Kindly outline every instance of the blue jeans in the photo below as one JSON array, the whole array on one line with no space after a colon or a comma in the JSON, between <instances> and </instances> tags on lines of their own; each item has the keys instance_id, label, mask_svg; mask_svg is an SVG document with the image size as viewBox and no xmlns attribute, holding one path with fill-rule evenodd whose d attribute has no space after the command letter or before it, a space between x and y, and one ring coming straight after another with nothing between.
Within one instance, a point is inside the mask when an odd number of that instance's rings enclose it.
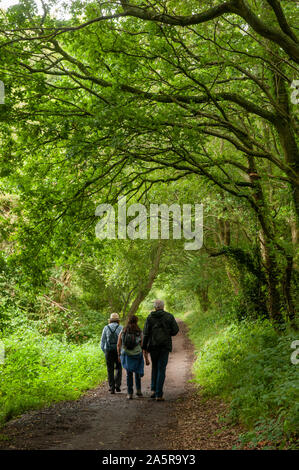
<instances>
[{"instance_id":1,"label":"blue jeans","mask_svg":"<svg viewBox=\"0 0 299 470\"><path fill-rule=\"evenodd\" d=\"M140 374L134 372L128 371L127 372L127 388L128 394L133 394L133 374L135 374L135 381L136 391L141 390L141 378Z\"/></svg>"},{"instance_id":2,"label":"blue jeans","mask_svg":"<svg viewBox=\"0 0 299 470\"><path fill-rule=\"evenodd\" d=\"M159 398L163 396L163 387L165 379L166 370L167 362L168 364L169 351L165 350L154 350L150 352L151 360L152 364L151 385L151 391L154 392L156 397Z\"/></svg>"}]
</instances>

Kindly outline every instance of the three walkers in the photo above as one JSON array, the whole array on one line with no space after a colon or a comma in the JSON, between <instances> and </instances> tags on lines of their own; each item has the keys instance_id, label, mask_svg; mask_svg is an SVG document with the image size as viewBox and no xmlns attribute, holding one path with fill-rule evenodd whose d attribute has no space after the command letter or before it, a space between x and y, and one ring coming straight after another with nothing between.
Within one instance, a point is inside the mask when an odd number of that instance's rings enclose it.
<instances>
[{"instance_id":1,"label":"three walkers","mask_svg":"<svg viewBox=\"0 0 299 470\"><path fill-rule=\"evenodd\" d=\"M152 364L151 379L151 398L157 401L164 401L163 390L169 354L172 350L172 341L171 337L178 333L179 328L172 314L164 311L164 303L161 299L154 302L155 310L147 317L144 328L143 333L138 325L138 317L135 315L130 316L124 329L119 323L119 315L114 313L110 317L110 322L103 330L101 342L101 347L105 354L107 367L109 387L111 393L119 392L121 387L122 367L127 371L127 399L133 399L133 380L135 375L135 385L137 397L142 397L141 380L144 374L144 359L147 366L150 364L148 354L150 354Z\"/></svg>"}]
</instances>

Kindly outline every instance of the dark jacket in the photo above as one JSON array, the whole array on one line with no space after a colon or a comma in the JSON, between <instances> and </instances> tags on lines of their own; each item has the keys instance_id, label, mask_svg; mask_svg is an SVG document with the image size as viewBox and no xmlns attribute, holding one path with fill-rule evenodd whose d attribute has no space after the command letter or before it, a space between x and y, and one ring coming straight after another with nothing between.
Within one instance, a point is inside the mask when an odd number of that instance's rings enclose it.
<instances>
[{"instance_id":1,"label":"dark jacket","mask_svg":"<svg viewBox=\"0 0 299 470\"><path fill-rule=\"evenodd\" d=\"M167 343L162 349L168 350L170 353L172 350L172 341L171 336L175 336L178 332L179 328L175 319L173 315L163 310L157 310L150 313L146 320L143 332L143 349L150 351L156 349L151 346L151 331L154 324L158 321L163 318L163 321L169 333L169 338Z\"/></svg>"}]
</instances>

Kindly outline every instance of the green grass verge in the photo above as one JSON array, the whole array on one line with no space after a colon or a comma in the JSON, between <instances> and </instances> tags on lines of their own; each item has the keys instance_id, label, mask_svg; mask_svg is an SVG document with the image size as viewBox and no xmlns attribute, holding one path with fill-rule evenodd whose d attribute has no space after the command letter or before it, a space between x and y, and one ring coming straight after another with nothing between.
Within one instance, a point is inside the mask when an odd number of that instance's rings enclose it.
<instances>
[{"instance_id":1,"label":"green grass verge","mask_svg":"<svg viewBox=\"0 0 299 470\"><path fill-rule=\"evenodd\" d=\"M195 382L202 386L202 395L207 396L218 396L230 402L230 419L235 422L241 422L249 430L240 437L240 445L253 446L264 441L264 448L296 448L296 432L299 428L299 405L298 396L299 374L299 365L292 364L290 357L292 352L291 343L299 337L293 331L280 336L267 321L233 323L218 315L214 312L208 312L204 314L191 313L185 319L190 329L189 334L196 348L197 358L194 364Z\"/></svg>"},{"instance_id":2,"label":"green grass verge","mask_svg":"<svg viewBox=\"0 0 299 470\"><path fill-rule=\"evenodd\" d=\"M54 402L71 399L76 399L86 390L105 380L106 374L105 358L98 343L90 341L80 345L63 342L54 336L43 336L34 329L26 327L19 329L13 334L5 338L0 338L4 342L6 355L4 364L0 364L0 424L30 409L37 408L48 405Z\"/></svg>"}]
</instances>

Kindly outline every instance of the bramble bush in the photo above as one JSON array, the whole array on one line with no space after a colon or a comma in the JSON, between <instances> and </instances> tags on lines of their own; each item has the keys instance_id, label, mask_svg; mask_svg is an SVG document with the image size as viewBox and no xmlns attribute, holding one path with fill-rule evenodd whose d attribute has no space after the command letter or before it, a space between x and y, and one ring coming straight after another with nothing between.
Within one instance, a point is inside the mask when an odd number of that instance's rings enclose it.
<instances>
[{"instance_id":1,"label":"bramble bush","mask_svg":"<svg viewBox=\"0 0 299 470\"><path fill-rule=\"evenodd\" d=\"M296 432L299 428L299 414L298 391L299 367L290 361L292 350L290 346L293 340L298 339L293 331L281 335L275 331L269 322L265 320L234 322L228 321L211 311L204 314L192 314L186 319L190 329L190 336L194 343L197 350L197 358L194 365L194 381L202 386L202 394L208 396L219 396L230 402L230 419L234 422L242 422L249 431L240 437L241 446L254 446L261 442L265 443L263 448L293 448L296 444Z\"/></svg>"}]
</instances>

